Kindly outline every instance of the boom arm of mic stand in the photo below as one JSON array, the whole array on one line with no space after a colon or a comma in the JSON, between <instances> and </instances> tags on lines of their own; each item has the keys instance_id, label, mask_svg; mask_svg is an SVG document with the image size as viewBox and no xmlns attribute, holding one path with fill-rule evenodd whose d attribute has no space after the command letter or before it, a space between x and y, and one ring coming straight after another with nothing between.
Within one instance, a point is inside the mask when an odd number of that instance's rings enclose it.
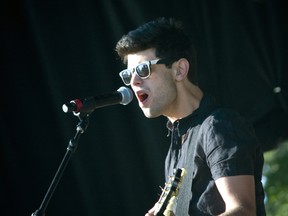
<instances>
[{"instance_id":1,"label":"boom arm of mic stand","mask_svg":"<svg viewBox=\"0 0 288 216\"><path fill-rule=\"evenodd\" d=\"M89 117L90 113L82 114L81 112L81 118L79 114L79 117L80 121L77 125L76 130L76 132L74 136L69 142L66 152L56 173L40 206L31 216L45 216L45 212L51 198L63 174L63 173L67 166L70 160L72 155L75 151L78 145L81 134L83 134L86 130L89 124Z\"/></svg>"}]
</instances>

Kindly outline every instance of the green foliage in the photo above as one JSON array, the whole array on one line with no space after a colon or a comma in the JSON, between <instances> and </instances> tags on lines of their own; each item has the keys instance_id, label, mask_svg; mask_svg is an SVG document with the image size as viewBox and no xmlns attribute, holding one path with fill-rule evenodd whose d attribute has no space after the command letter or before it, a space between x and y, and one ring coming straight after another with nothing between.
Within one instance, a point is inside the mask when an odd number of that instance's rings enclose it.
<instances>
[{"instance_id":1,"label":"green foliage","mask_svg":"<svg viewBox=\"0 0 288 216\"><path fill-rule=\"evenodd\" d=\"M288 140L280 145L277 149L267 152L264 155L265 161L263 173L263 177L264 181L263 182L266 194L266 206L267 216L288 216L288 206Z\"/></svg>"}]
</instances>

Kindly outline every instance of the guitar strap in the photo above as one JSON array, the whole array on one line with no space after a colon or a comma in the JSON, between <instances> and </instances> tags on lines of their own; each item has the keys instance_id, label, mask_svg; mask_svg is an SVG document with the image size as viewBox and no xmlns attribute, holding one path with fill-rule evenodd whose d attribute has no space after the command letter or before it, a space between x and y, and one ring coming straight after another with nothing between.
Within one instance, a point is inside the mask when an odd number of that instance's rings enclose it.
<instances>
[{"instance_id":1,"label":"guitar strap","mask_svg":"<svg viewBox=\"0 0 288 216\"><path fill-rule=\"evenodd\" d=\"M189 214L189 210L190 202L192 198L193 194L192 193L192 189L194 170L194 165L195 157L197 149L197 144L198 146L197 140L199 140L198 135L199 137L199 131L202 125L202 124L205 120L212 112L218 108L220 107L216 105L212 105L207 107L199 118L196 125L193 128L192 134L186 139L190 139L188 140L187 140L190 144L187 150L186 148L187 154L184 167L186 169L187 173L183 180L179 190L179 195L178 193L177 200L178 200L175 215L178 216L188 216Z\"/></svg>"},{"instance_id":2,"label":"guitar strap","mask_svg":"<svg viewBox=\"0 0 288 216\"><path fill-rule=\"evenodd\" d=\"M192 183L194 171L194 161L197 143L196 143L198 132L200 128L201 125L197 125L193 132L192 136L190 141L191 143L186 163L185 168L187 170L187 174L186 175L183 179L179 190L179 195L177 196L177 200L178 200L175 215L178 216L188 216L190 202L192 198Z\"/></svg>"}]
</instances>

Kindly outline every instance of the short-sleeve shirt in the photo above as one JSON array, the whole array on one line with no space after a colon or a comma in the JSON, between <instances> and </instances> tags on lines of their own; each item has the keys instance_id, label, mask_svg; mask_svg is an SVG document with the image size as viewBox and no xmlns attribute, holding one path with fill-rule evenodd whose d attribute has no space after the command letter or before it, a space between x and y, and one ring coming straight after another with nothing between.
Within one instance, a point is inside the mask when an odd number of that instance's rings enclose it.
<instances>
[{"instance_id":1,"label":"short-sleeve shirt","mask_svg":"<svg viewBox=\"0 0 288 216\"><path fill-rule=\"evenodd\" d=\"M165 162L165 174L168 182L168 176L171 176L175 168L184 168L191 173L190 178L184 177L179 193L176 214L180 216L191 215L217 215L225 212L225 204L215 184L215 180L221 177L243 175L253 175L255 180L255 190L257 210L257 215L261 216L266 215L264 204L264 192L262 184L263 153L252 126L234 110L217 105L211 97L204 96L201 101L199 108L190 115L173 123L168 121L167 126L170 131L171 137L171 144ZM193 171L190 165L192 159ZM196 145L195 149L192 145Z\"/></svg>"}]
</instances>

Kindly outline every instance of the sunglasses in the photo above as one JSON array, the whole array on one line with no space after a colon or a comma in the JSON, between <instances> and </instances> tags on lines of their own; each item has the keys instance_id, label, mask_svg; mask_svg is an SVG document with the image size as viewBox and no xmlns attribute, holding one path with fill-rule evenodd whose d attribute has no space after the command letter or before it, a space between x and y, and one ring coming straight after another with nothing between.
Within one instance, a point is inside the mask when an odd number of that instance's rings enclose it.
<instances>
[{"instance_id":1,"label":"sunglasses","mask_svg":"<svg viewBox=\"0 0 288 216\"><path fill-rule=\"evenodd\" d=\"M131 69L126 69L120 72L119 75L124 83L127 86L131 84L131 79L134 72L142 79L146 79L150 77L151 73L151 65L160 64L167 64L171 62L171 59L158 59L156 60L146 61L139 64L135 67Z\"/></svg>"}]
</instances>

